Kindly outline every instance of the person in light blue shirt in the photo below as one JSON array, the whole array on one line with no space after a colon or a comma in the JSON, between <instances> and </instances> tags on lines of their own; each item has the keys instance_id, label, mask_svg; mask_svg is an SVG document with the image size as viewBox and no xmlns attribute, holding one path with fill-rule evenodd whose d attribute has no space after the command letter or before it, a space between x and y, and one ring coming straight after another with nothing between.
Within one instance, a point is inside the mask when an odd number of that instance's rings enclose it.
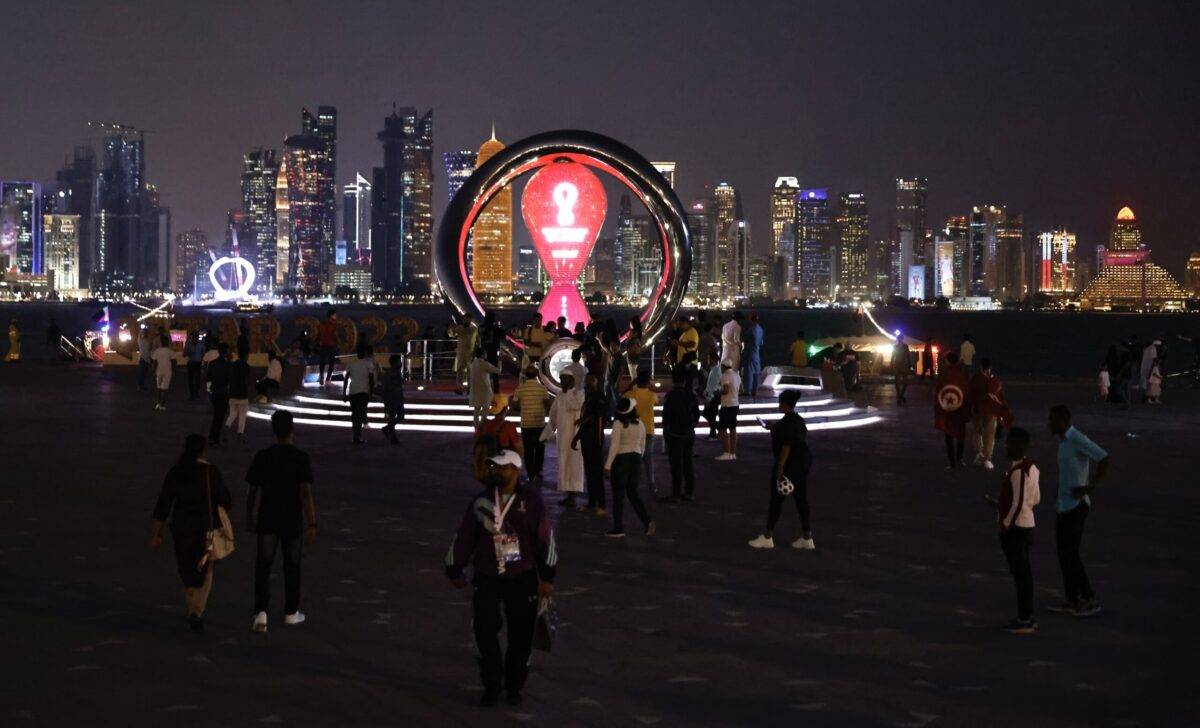
<instances>
[{"instance_id":1,"label":"person in light blue shirt","mask_svg":"<svg viewBox=\"0 0 1200 728\"><path fill-rule=\"evenodd\" d=\"M1109 454L1071 424L1071 413L1065 405L1056 405L1049 410L1049 425L1052 433L1059 442L1057 457L1059 480L1056 508L1056 546L1061 570L1063 575L1065 602L1050 610L1090 618L1100 613L1100 605L1090 585L1080 554L1084 525L1091 506L1090 495L1108 470Z\"/></svg>"}]
</instances>

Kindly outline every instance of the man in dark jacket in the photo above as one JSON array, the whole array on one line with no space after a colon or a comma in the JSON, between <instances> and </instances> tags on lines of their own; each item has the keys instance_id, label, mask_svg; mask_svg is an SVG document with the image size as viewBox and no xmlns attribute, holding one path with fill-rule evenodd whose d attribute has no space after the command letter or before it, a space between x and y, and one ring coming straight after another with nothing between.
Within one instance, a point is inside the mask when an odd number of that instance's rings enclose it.
<instances>
[{"instance_id":1,"label":"man in dark jacket","mask_svg":"<svg viewBox=\"0 0 1200 728\"><path fill-rule=\"evenodd\" d=\"M480 705L491 706L498 701L502 680L509 705L520 705L522 688L526 680L539 601L550 597L556 572L557 555L554 534L539 491L519 486L521 458L512 450L502 450L486 460L487 468L481 479L485 489L475 496L464 514L456 536L446 556L446 574L458 588L466 587L464 571L469 563L473 572L473 625L484 692ZM502 656L498 635L504 621L508 626L508 653ZM504 620L500 619L503 604Z\"/></svg>"},{"instance_id":2,"label":"man in dark jacket","mask_svg":"<svg viewBox=\"0 0 1200 728\"><path fill-rule=\"evenodd\" d=\"M695 482L693 459L695 428L700 416L699 406L689 384L690 377L685 367L677 367L674 371L672 388L664 399L662 429L668 455L672 485L672 495L660 498L660 502L675 503L692 500Z\"/></svg>"},{"instance_id":3,"label":"man in dark jacket","mask_svg":"<svg viewBox=\"0 0 1200 728\"><path fill-rule=\"evenodd\" d=\"M213 416L209 432L209 444L213 446L221 445L223 423L229 409L231 369L229 345L221 342L218 346L218 357L208 365L208 378L210 398L213 409Z\"/></svg>"}]
</instances>

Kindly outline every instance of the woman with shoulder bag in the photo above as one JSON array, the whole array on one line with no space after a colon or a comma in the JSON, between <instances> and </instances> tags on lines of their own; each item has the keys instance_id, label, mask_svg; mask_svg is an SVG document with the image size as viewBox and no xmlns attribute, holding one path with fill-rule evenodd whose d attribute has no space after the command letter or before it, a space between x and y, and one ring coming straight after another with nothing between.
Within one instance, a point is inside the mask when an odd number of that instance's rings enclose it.
<instances>
[{"instance_id":1,"label":"woman with shoulder bag","mask_svg":"<svg viewBox=\"0 0 1200 728\"><path fill-rule=\"evenodd\" d=\"M162 531L169 516L179 575L184 587L188 623L193 632L202 632L204 628L203 615L213 580L213 562L228 554L233 548L233 533L229 524L228 513L232 506L231 494L224 484L219 470L202 458L206 437L193 433L185 439L184 450L176 464L168 472L153 512L152 548L157 549L162 545Z\"/></svg>"}]
</instances>

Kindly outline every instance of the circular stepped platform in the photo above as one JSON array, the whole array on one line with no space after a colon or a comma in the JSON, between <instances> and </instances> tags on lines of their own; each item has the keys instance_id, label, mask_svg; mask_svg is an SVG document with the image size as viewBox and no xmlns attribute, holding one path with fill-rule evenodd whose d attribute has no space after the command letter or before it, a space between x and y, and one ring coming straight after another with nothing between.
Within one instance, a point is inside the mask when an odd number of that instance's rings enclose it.
<instances>
[{"instance_id":1,"label":"circular stepped platform","mask_svg":"<svg viewBox=\"0 0 1200 728\"><path fill-rule=\"evenodd\" d=\"M351 427L349 403L341 400L340 387L308 385L300 392L276 399L266 404L251 404L249 417L267 420L276 409L291 410L297 424L336 427ZM405 407L406 417L397 427L398 431L451 433L473 433L472 413L465 397L453 394L423 393L421 396L408 396ZM809 430L845 429L868 426L883 419L874 407L858 408L848 399L835 398L825 391L804 392L795 409L802 415ZM781 418L774 396L759 396L756 401L742 401L738 417L738 436L768 434L756 421L760 419L769 422ZM376 401L368 403L368 428L380 428L384 420L383 403ZM710 429L702 418L695 431L699 435L706 435ZM661 423L661 404L656 409L656 422ZM509 415L508 420L519 424L519 415Z\"/></svg>"}]
</instances>

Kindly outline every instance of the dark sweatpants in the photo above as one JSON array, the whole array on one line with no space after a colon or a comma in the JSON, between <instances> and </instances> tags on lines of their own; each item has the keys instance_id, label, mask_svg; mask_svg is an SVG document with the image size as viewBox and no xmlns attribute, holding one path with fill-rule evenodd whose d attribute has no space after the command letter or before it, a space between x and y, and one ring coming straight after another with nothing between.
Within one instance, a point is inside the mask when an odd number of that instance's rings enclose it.
<instances>
[{"instance_id":1,"label":"dark sweatpants","mask_svg":"<svg viewBox=\"0 0 1200 728\"><path fill-rule=\"evenodd\" d=\"M544 428L540 427L524 428L520 430L525 455L524 459L527 475L530 478L541 476L544 462L545 444L539 439Z\"/></svg>"},{"instance_id":2,"label":"dark sweatpants","mask_svg":"<svg viewBox=\"0 0 1200 728\"><path fill-rule=\"evenodd\" d=\"M595 507L604 508L606 502L604 480L604 463L603 448L597 437L581 436L579 442L584 463L584 471L585 481L588 497L588 507Z\"/></svg>"},{"instance_id":3,"label":"dark sweatpants","mask_svg":"<svg viewBox=\"0 0 1200 728\"><path fill-rule=\"evenodd\" d=\"M1030 561L1030 553L1033 537L1033 529L1013 526L1000 533L1000 542L1016 587L1019 620L1029 620L1032 616L1033 582Z\"/></svg>"},{"instance_id":4,"label":"dark sweatpants","mask_svg":"<svg viewBox=\"0 0 1200 728\"><path fill-rule=\"evenodd\" d=\"M197 399L202 387L202 364L198 361L189 361L186 368L189 394L189 398L193 400Z\"/></svg>"},{"instance_id":5,"label":"dark sweatpants","mask_svg":"<svg viewBox=\"0 0 1200 728\"><path fill-rule=\"evenodd\" d=\"M811 532L810 511L807 499L807 479L811 464L811 454L806 453L802 468L784 473L792 482L794 488L792 496L801 521L802 531L806 533ZM773 464L770 479L770 500L766 531L772 533L782 513L782 506L785 496L779 493L777 481L774 476L776 468Z\"/></svg>"},{"instance_id":6,"label":"dark sweatpants","mask_svg":"<svg viewBox=\"0 0 1200 728\"><path fill-rule=\"evenodd\" d=\"M220 443L225 418L229 408L229 399L228 395L209 394L213 409L213 416L209 432L209 443Z\"/></svg>"},{"instance_id":7,"label":"dark sweatpants","mask_svg":"<svg viewBox=\"0 0 1200 728\"><path fill-rule=\"evenodd\" d=\"M351 415L353 438L356 442L362 439L362 429L366 425L367 421L369 393L365 392L349 394L349 401L351 409Z\"/></svg>"},{"instance_id":8,"label":"dark sweatpants","mask_svg":"<svg viewBox=\"0 0 1200 728\"><path fill-rule=\"evenodd\" d=\"M481 679L485 689L498 690L502 682L508 692L520 692L526 680L536 618L538 579L535 571L531 570L511 577L476 575L474 579L473 610L473 633L478 655ZM499 642L499 631L506 620L508 627L507 653L503 655ZM503 620L500 612L503 605Z\"/></svg>"},{"instance_id":9,"label":"dark sweatpants","mask_svg":"<svg viewBox=\"0 0 1200 728\"><path fill-rule=\"evenodd\" d=\"M695 436L676 436L664 433L664 439L668 455L672 486L672 495L676 497L683 495L690 497L694 494L695 481L693 455Z\"/></svg>"},{"instance_id":10,"label":"dark sweatpants","mask_svg":"<svg viewBox=\"0 0 1200 728\"><path fill-rule=\"evenodd\" d=\"M277 550L282 549L283 567L285 590L285 614L293 614L299 610L301 582L302 536L279 536L272 534L258 534L257 539L257 553L255 569L255 600L254 613L268 611L270 592L270 576Z\"/></svg>"},{"instance_id":11,"label":"dark sweatpants","mask_svg":"<svg viewBox=\"0 0 1200 728\"><path fill-rule=\"evenodd\" d=\"M638 483L642 460L642 454L630 452L617 455L612 463L611 478L613 493L612 509L614 530L623 531L623 519L624 501L628 499L644 526L650 525L651 517L638 491Z\"/></svg>"},{"instance_id":12,"label":"dark sweatpants","mask_svg":"<svg viewBox=\"0 0 1200 728\"><path fill-rule=\"evenodd\" d=\"M1057 552L1064 583L1064 593L1067 601L1090 600L1095 598L1080 555L1080 550L1085 522L1090 510L1088 503L1081 503L1073 509L1056 515L1056 538Z\"/></svg>"}]
</instances>

